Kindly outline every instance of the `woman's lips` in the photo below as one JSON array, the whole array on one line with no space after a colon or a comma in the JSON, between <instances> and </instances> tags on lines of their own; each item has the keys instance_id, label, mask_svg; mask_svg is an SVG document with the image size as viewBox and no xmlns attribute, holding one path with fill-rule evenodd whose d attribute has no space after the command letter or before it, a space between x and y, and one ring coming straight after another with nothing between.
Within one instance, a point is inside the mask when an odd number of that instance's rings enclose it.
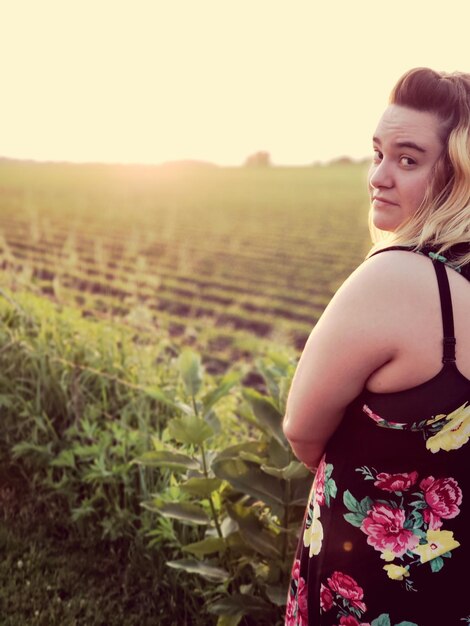
<instances>
[{"instance_id":1,"label":"woman's lips","mask_svg":"<svg viewBox=\"0 0 470 626\"><path fill-rule=\"evenodd\" d=\"M377 197L373 197L372 201L374 206L379 207L394 206L397 204L389 200L379 196L375 196Z\"/></svg>"}]
</instances>

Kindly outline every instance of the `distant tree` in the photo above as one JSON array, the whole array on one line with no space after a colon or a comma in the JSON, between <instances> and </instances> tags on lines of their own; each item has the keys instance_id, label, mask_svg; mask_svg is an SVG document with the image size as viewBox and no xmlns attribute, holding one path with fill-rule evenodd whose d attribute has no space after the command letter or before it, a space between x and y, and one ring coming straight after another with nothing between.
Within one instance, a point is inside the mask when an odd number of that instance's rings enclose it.
<instances>
[{"instance_id":1,"label":"distant tree","mask_svg":"<svg viewBox=\"0 0 470 626\"><path fill-rule=\"evenodd\" d=\"M271 166L271 158L269 153L265 151L258 151L247 158L245 162L245 166L250 167L267 167Z\"/></svg>"}]
</instances>

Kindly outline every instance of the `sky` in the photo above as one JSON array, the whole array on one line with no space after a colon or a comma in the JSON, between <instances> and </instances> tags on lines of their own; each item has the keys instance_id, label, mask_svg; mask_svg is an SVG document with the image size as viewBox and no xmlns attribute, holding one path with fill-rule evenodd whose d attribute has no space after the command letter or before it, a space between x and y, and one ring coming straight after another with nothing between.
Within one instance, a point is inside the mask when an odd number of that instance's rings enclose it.
<instances>
[{"instance_id":1,"label":"sky","mask_svg":"<svg viewBox=\"0 0 470 626\"><path fill-rule=\"evenodd\" d=\"M444 3L427 0L322 0L78 0L0 0L0 156L41 160L159 163L170 160L193 159L224 165L241 165L248 155L261 150L269 152L275 165L306 165L343 156L361 158L371 156L371 137L395 81L407 70L418 65L446 71L470 71L469 41L470 0L448 0Z\"/></svg>"}]
</instances>

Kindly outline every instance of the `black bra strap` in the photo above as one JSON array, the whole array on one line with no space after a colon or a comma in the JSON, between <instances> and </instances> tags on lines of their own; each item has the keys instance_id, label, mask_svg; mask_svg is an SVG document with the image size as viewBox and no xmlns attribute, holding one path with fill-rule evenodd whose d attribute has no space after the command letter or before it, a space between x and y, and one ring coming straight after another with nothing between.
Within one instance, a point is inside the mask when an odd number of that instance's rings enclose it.
<instances>
[{"instance_id":1,"label":"black bra strap","mask_svg":"<svg viewBox=\"0 0 470 626\"><path fill-rule=\"evenodd\" d=\"M441 306L443 329L443 354L442 363L455 362L455 348L456 340L454 334L453 309L449 284L445 267L443 263L437 260L433 260L433 265L435 269L438 282Z\"/></svg>"}]
</instances>

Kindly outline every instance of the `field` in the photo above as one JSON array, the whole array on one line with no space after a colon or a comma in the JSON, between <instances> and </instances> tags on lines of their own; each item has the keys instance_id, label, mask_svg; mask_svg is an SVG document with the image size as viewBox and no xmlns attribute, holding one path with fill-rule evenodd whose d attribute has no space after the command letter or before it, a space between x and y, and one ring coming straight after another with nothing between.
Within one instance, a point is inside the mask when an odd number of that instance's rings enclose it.
<instances>
[{"instance_id":1,"label":"field","mask_svg":"<svg viewBox=\"0 0 470 626\"><path fill-rule=\"evenodd\" d=\"M365 165L346 164L299 168L223 168L202 164L173 164L157 167L17 163L0 161L0 262L3 283L17 289L29 289L80 309L84 316L118 319L150 340L167 336L179 343L195 346L203 352L208 369L219 372L232 363L262 349L263 339L300 349L314 324L339 284L363 258L368 246Z\"/></svg>"},{"instance_id":2,"label":"field","mask_svg":"<svg viewBox=\"0 0 470 626\"><path fill-rule=\"evenodd\" d=\"M224 168L192 163L152 167L23 163L0 160L0 613L0 622L6 626L238 626L281 626L289 573L313 475L295 460L281 428L287 394L297 358L311 329L337 287L364 257L368 247L365 164L341 164L303 168Z\"/></svg>"}]
</instances>

